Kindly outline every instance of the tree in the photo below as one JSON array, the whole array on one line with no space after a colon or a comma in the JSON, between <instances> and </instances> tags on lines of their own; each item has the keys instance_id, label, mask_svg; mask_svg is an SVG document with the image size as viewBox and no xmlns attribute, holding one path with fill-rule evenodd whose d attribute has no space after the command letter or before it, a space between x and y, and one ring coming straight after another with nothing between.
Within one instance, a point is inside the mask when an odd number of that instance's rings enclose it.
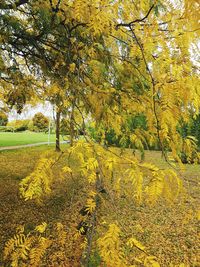
<instances>
[{"instance_id":1,"label":"tree","mask_svg":"<svg viewBox=\"0 0 200 267\"><path fill-rule=\"evenodd\" d=\"M144 252L143 266L159 266L154 257L145 254L145 250L138 240L127 235L126 245L120 241L120 231L126 232L118 216L114 216L117 225L109 221L116 204L111 202L121 197L132 199L133 203L154 205L161 197L172 203L178 196L181 189L181 181L173 169L163 170L151 164L140 162L135 155L128 156L116 154L112 149L107 149L102 146L108 129L112 129L115 135L128 138L142 150L145 142L150 145L159 143L163 155L169 164L172 164L167 154L170 150L174 160L181 164L180 153L184 145L189 156L195 149L193 141L189 138L183 139L178 129L183 121L188 122L191 113L198 115L200 105L198 69L195 63L195 47L198 42L198 20L197 16L198 2L186 0L182 2L166 1L97 1L48 1L44 3L39 1L18 1L15 5L4 3L0 6L2 10L2 24L6 26L2 36L3 42L2 49L27 61L28 66L34 69L36 79L37 75L45 81L46 94L57 107L57 120L59 124L61 112L68 111L71 146L65 153L69 159L63 171L73 178L74 174L85 180L90 191L86 200L86 209L90 214L87 218L88 229L83 229L87 234L82 264L88 267L92 248L98 247L103 264L110 266L128 266L132 264L131 260L124 252L136 247ZM26 200L33 199L40 200L49 192L56 179L53 175L52 168L63 154L57 154L53 157L45 156L40 160L34 171L21 182L20 192ZM104 201L101 193L103 189L109 192L108 197L113 206L108 204L106 217L110 223L107 232L96 240L94 236L96 226L102 229L96 222ZM100 145L92 142L85 127L88 116L101 134ZM147 121L144 128L138 123L133 132L125 126L128 118L138 116L143 113ZM84 125L85 141L74 142L74 129ZM13 12L7 12L10 8L24 13L21 19ZM19 237L19 242L13 241L8 249L8 256L13 244L20 244L17 248L23 247ZM45 238L43 249L47 248L50 240ZM25 239L29 245L34 239L28 236ZM23 20L24 16L28 16L29 20L27 24ZM17 261L21 257L18 252Z\"/></svg>"},{"instance_id":2,"label":"tree","mask_svg":"<svg viewBox=\"0 0 200 267\"><path fill-rule=\"evenodd\" d=\"M93 66L96 58L100 58L103 48L102 44L104 40L96 35L95 37L92 29L87 33L88 28L85 22L81 23L78 17L74 17L74 10L79 8L81 4L78 2L71 8L60 1L55 5L50 1L44 5L38 1L33 6L31 1L20 1L16 6L16 12L10 13L14 8L15 4L6 5L6 3L1 5L2 14L1 18L2 32L2 58L7 60L9 68L5 67L2 59L2 68L3 72L2 81L2 85L5 91L5 101L12 106L16 104L19 111L20 112L25 102L39 93L39 98L47 99L56 106L56 123L57 127L56 136L57 143L56 146L59 151L59 129L61 113L69 106L71 111L70 123L71 125L71 143L73 143L74 123L73 109L77 109L78 102L85 100L83 91L83 87L87 86L84 76L87 76L87 83L90 82L92 75L92 67L88 68L88 64L93 58ZM25 89L26 85L32 80L30 90ZM29 23L27 25L24 18L28 18ZM81 33L86 30L86 35ZM22 66L21 61L23 61L23 68L18 66ZM32 29L31 33L29 30L30 26ZM4 51L10 52L7 55Z\"/></svg>"},{"instance_id":3,"label":"tree","mask_svg":"<svg viewBox=\"0 0 200 267\"><path fill-rule=\"evenodd\" d=\"M193 142L193 146L196 148L196 152L194 151L188 155L185 150L187 150L187 147L184 143L181 153L181 159L183 163L189 163L200 162L198 156L197 158L196 153L198 153L200 146L200 116L198 115L194 117L193 118L191 114L191 117L188 122L182 123L181 127L178 129L182 136L186 141L190 138Z\"/></svg>"},{"instance_id":4,"label":"tree","mask_svg":"<svg viewBox=\"0 0 200 267\"><path fill-rule=\"evenodd\" d=\"M200 114L199 114L194 118L193 118L189 125L190 126L190 130L188 134L189 135L190 135L194 136L197 140L197 144L199 149L200 149Z\"/></svg>"},{"instance_id":5,"label":"tree","mask_svg":"<svg viewBox=\"0 0 200 267\"><path fill-rule=\"evenodd\" d=\"M49 122L48 118L44 116L41 112L39 112L35 114L32 120L33 122L33 126L34 126L40 131L44 131L48 129Z\"/></svg>"},{"instance_id":6,"label":"tree","mask_svg":"<svg viewBox=\"0 0 200 267\"><path fill-rule=\"evenodd\" d=\"M8 115L2 110L0 110L0 126L6 126L8 122Z\"/></svg>"}]
</instances>

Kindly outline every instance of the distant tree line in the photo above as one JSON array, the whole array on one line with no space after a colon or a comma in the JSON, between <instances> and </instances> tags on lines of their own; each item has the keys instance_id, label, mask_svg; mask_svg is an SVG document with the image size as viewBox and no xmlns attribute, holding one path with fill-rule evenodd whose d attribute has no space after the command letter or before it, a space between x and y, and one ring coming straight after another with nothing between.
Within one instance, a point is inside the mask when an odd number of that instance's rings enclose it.
<instances>
[{"instance_id":1,"label":"distant tree line","mask_svg":"<svg viewBox=\"0 0 200 267\"><path fill-rule=\"evenodd\" d=\"M136 129L140 129L146 131L148 130L147 124L147 120L144 114L139 114L135 116L128 116L123 126L124 132L122 128L121 134L117 135L114 129L111 128L105 129L105 136L102 137L101 127L92 126L88 123L87 129L90 135L95 141L100 142L104 139L104 144L110 146L115 146L123 148L127 148L138 149L137 143L136 145L132 142L130 134L123 134L123 132L128 133L134 133ZM15 131L23 131L28 130L36 132L44 132L48 130L49 123L49 119L45 115L40 112L36 113L31 120L26 119L24 120L18 120L8 121L8 116L7 112L2 109L0 111L0 124L1 128L0 131L12 131L11 127ZM194 118L191 117L187 123L183 122L181 127L178 130L183 138L185 138L189 136L193 136L196 140L197 145L200 150L200 114ZM143 138L141 141L144 149L156 150L160 150L159 144L158 142L150 143ZM70 130L69 128L70 126L66 119L62 117L60 128L60 133L63 135L69 135ZM76 135L81 135L82 133L80 130ZM51 127L55 129L55 126Z\"/></svg>"},{"instance_id":2,"label":"distant tree line","mask_svg":"<svg viewBox=\"0 0 200 267\"><path fill-rule=\"evenodd\" d=\"M12 131L16 132L29 130L35 132L44 132L48 130L49 120L47 117L40 112L39 112L34 115L32 119L16 120L10 121L9 123L8 119L8 115L6 112L2 111L0 111L0 127L1 125L0 131L3 131L8 132Z\"/></svg>"},{"instance_id":3,"label":"distant tree line","mask_svg":"<svg viewBox=\"0 0 200 267\"><path fill-rule=\"evenodd\" d=\"M188 136L194 136L197 142L197 145L199 149L200 147L200 114L198 115L194 118L190 118L189 122L187 123L183 123L181 128L178 130L180 131L183 138L186 138Z\"/></svg>"},{"instance_id":4,"label":"distant tree line","mask_svg":"<svg viewBox=\"0 0 200 267\"><path fill-rule=\"evenodd\" d=\"M132 141L131 140L130 135L124 135L122 134L118 135L116 134L114 129L110 128L109 129L105 129L105 133L104 140L105 144L109 146L113 146L136 149L138 145L134 145ZM187 138L188 136L192 136L195 138L198 149L200 149L200 114L194 118L192 116L190 119L186 124L186 122L182 123L182 125L178 130L183 138ZM148 130L146 117L142 114L139 114L135 116L131 116L127 117L126 123L124 124L124 128L128 128L128 132L132 133L136 132L134 131L139 128L146 131ZM101 133L97 128L90 126L88 126L88 132L89 130L91 136L95 141L100 142L101 142L102 138ZM144 137L142 140L144 149L156 150L160 150L160 146L158 142L150 143L146 141ZM122 128L122 132L123 134L123 130Z\"/></svg>"}]
</instances>

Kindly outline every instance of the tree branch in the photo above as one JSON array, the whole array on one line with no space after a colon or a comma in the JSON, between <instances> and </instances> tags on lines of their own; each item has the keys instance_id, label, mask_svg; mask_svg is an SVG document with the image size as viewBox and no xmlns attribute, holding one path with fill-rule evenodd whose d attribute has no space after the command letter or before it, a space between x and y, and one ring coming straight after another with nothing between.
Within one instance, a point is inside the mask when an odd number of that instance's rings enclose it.
<instances>
[{"instance_id":1,"label":"tree branch","mask_svg":"<svg viewBox=\"0 0 200 267\"><path fill-rule=\"evenodd\" d=\"M122 26L123 27L129 27L133 25L134 23L141 22L148 18L148 17L150 13L154 7L154 5L152 5L145 16L143 18L139 19L137 19L128 23L121 23L117 24L116 29L117 29Z\"/></svg>"}]
</instances>

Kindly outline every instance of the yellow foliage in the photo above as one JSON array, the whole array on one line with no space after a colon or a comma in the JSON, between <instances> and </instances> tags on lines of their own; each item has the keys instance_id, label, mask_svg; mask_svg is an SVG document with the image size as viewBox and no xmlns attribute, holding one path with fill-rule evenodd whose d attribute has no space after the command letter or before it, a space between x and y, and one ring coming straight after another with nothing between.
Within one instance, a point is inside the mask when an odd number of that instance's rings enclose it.
<instances>
[{"instance_id":1,"label":"yellow foliage","mask_svg":"<svg viewBox=\"0 0 200 267\"><path fill-rule=\"evenodd\" d=\"M36 226L34 231L30 232L26 235L23 231L23 227L19 228L17 234L7 242L4 251L4 259L11 263L9 266L15 267L28 266L39 267L47 255L48 249L53 248L53 252L50 256L52 260L57 257L58 253L62 258L64 255L62 251L66 245L67 241L67 233L64 228L64 227L60 222L53 226L53 230L48 234L46 230L47 226L45 222L40 225ZM55 243L57 247L58 245L56 252L54 247Z\"/></svg>"},{"instance_id":2,"label":"yellow foliage","mask_svg":"<svg viewBox=\"0 0 200 267\"><path fill-rule=\"evenodd\" d=\"M30 256L29 254L30 260L30 265L34 267L36 267L40 266L42 258L43 258L46 252L46 251L50 245L51 245L52 241L44 237L40 236L37 241L37 245L33 247L30 251Z\"/></svg>"},{"instance_id":3,"label":"yellow foliage","mask_svg":"<svg viewBox=\"0 0 200 267\"><path fill-rule=\"evenodd\" d=\"M69 65L69 70L70 72L74 72L76 68L76 67L75 63L73 63Z\"/></svg>"},{"instance_id":4,"label":"yellow foliage","mask_svg":"<svg viewBox=\"0 0 200 267\"><path fill-rule=\"evenodd\" d=\"M180 126L180 120L188 121L191 113L198 114L200 105L198 69L194 62L199 60L193 47L199 43L198 25L199 21L198 14L199 3L195 0L175 1L168 0L164 1L123 1L97 0L39 1L35 0L34 5L26 2L28 13L22 8L5 3L1 4L2 16L6 21L5 25L8 32L1 34L0 39L3 43L3 50L9 49L0 55L0 67L3 72L0 88L0 98L13 105L17 100L23 106L26 99L34 98L37 94L57 104L57 111L70 111L75 106L78 115L73 118L73 124L77 125L78 118L85 125L85 119L94 120L101 126L98 132L104 141L107 129L112 129L123 145L128 139L133 147L141 150L156 142L164 150L171 150L174 159L180 163L179 155L183 151L187 156L188 161L192 161L194 153L196 162L199 158L195 139L190 136L183 138L177 130ZM80 140L67 150L69 164L62 169L63 173L77 174L84 178L89 187L96 185L99 171L102 180L109 189L109 198L127 196L141 204L144 200L152 206L162 197L173 203L181 193L182 183L174 170L162 170L150 163L140 163L136 157L124 157L89 140L87 142ZM51 245L51 241L43 236L48 226L44 223L35 228L38 236L25 235L22 230L9 241L5 248L5 258L11 257L11 266L18 266L20 260L27 262L29 254L31 266L38 266L47 249ZM58 157L42 156L32 173L20 182L20 193L27 200L32 199L41 200L43 196L50 193L54 178L52 168ZM101 256L106 266L127 266L120 244L120 228L115 224L110 224L109 229L97 242ZM132 131L126 129L127 115L135 116L144 113L147 123L146 131L138 127ZM90 195L86 202L87 213L93 213L96 208L95 194ZM160 266L154 256L147 256L143 266L152 267ZM63 247L67 235L61 224L57 224L57 230L62 233L57 240ZM134 237L128 240L128 246L134 246L144 251L145 247ZM34 70L37 75L29 74L29 67L38 66ZM19 69L12 71L13 56ZM38 77L41 72L45 79L45 84L51 84L44 89L44 79ZM3 6L11 5L12 13ZM17 0L16 5L22 2ZM29 52L31 59L29 63ZM37 25L42 25L41 29ZM22 36L17 37L22 32Z\"/></svg>"},{"instance_id":5,"label":"yellow foliage","mask_svg":"<svg viewBox=\"0 0 200 267\"><path fill-rule=\"evenodd\" d=\"M44 222L40 225L36 226L35 230L42 234L43 233L45 232L47 225L48 224Z\"/></svg>"},{"instance_id":6,"label":"yellow foliage","mask_svg":"<svg viewBox=\"0 0 200 267\"><path fill-rule=\"evenodd\" d=\"M66 166L62 168L62 171L65 173L72 173L72 169L68 166Z\"/></svg>"},{"instance_id":7,"label":"yellow foliage","mask_svg":"<svg viewBox=\"0 0 200 267\"><path fill-rule=\"evenodd\" d=\"M96 172L92 171L94 172L92 172L89 174L88 175L88 182L92 184L94 184L96 181Z\"/></svg>"},{"instance_id":8,"label":"yellow foliage","mask_svg":"<svg viewBox=\"0 0 200 267\"><path fill-rule=\"evenodd\" d=\"M51 188L50 188L53 178L52 167L56 159L50 156L47 158L43 157L39 160L35 169L30 175L23 179L20 183L20 191L21 195L26 199L24 200L33 199L41 200L41 197L51 192Z\"/></svg>"},{"instance_id":9,"label":"yellow foliage","mask_svg":"<svg viewBox=\"0 0 200 267\"><path fill-rule=\"evenodd\" d=\"M123 258L123 254L120 250L120 230L118 226L114 224L110 224L109 227L109 228L105 235L97 240L97 244L100 251L100 254L102 258L106 265L107 266L111 267L118 266L127 266L125 265L125 261Z\"/></svg>"},{"instance_id":10,"label":"yellow foliage","mask_svg":"<svg viewBox=\"0 0 200 267\"><path fill-rule=\"evenodd\" d=\"M145 246L141 244L138 240L134 238L130 238L127 242L127 245L131 247L132 249L132 247L136 247L141 250L144 251L145 250Z\"/></svg>"},{"instance_id":11,"label":"yellow foliage","mask_svg":"<svg viewBox=\"0 0 200 267\"><path fill-rule=\"evenodd\" d=\"M144 262L144 266L147 267L160 267L160 264L156 261L156 257L152 256L149 256L145 258Z\"/></svg>"},{"instance_id":12,"label":"yellow foliage","mask_svg":"<svg viewBox=\"0 0 200 267\"><path fill-rule=\"evenodd\" d=\"M7 259L9 255L10 256L11 266L16 267L20 267L22 262L26 263L30 261L31 266L37 267L40 265L41 259L44 255L46 251L47 248L51 245L51 241L50 240L39 235L40 236L34 235L29 235L31 234L25 235L24 233L20 233L18 234L17 234L7 242L4 251L4 259ZM41 226L39 226L39 230L41 230Z\"/></svg>"},{"instance_id":13,"label":"yellow foliage","mask_svg":"<svg viewBox=\"0 0 200 267\"><path fill-rule=\"evenodd\" d=\"M87 199L86 206L87 213L88 211L90 214L93 213L96 207L96 203L94 199L91 198Z\"/></svg>"}]
</instances>

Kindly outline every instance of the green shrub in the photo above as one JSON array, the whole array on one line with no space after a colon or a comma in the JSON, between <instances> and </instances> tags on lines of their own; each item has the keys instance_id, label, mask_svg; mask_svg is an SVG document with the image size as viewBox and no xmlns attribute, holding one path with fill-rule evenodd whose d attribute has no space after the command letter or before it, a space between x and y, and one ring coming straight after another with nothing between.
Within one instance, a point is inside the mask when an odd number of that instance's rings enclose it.
<instances>
[{"instance_id":1,"label":"green shrub","mask_svg":"<svg viewBox=\"0 0 200 267\"><path fill-rule=\"evenodd\" d=\"M28 127L30 120L15 120L10 122L9 121L8 126L14 127L13 128L15 132L24 131L28 130Z\"/></svg>"},{"instance_id":2,"label":"green shrub","mask_svg":"<svg viewBox=\"0 0 200 267\"><path fill-rule=\"evenodd\" d=\"M9 126L0 126L0 132L14 132L14 128Z\"/></svg>"}]
</instances>

